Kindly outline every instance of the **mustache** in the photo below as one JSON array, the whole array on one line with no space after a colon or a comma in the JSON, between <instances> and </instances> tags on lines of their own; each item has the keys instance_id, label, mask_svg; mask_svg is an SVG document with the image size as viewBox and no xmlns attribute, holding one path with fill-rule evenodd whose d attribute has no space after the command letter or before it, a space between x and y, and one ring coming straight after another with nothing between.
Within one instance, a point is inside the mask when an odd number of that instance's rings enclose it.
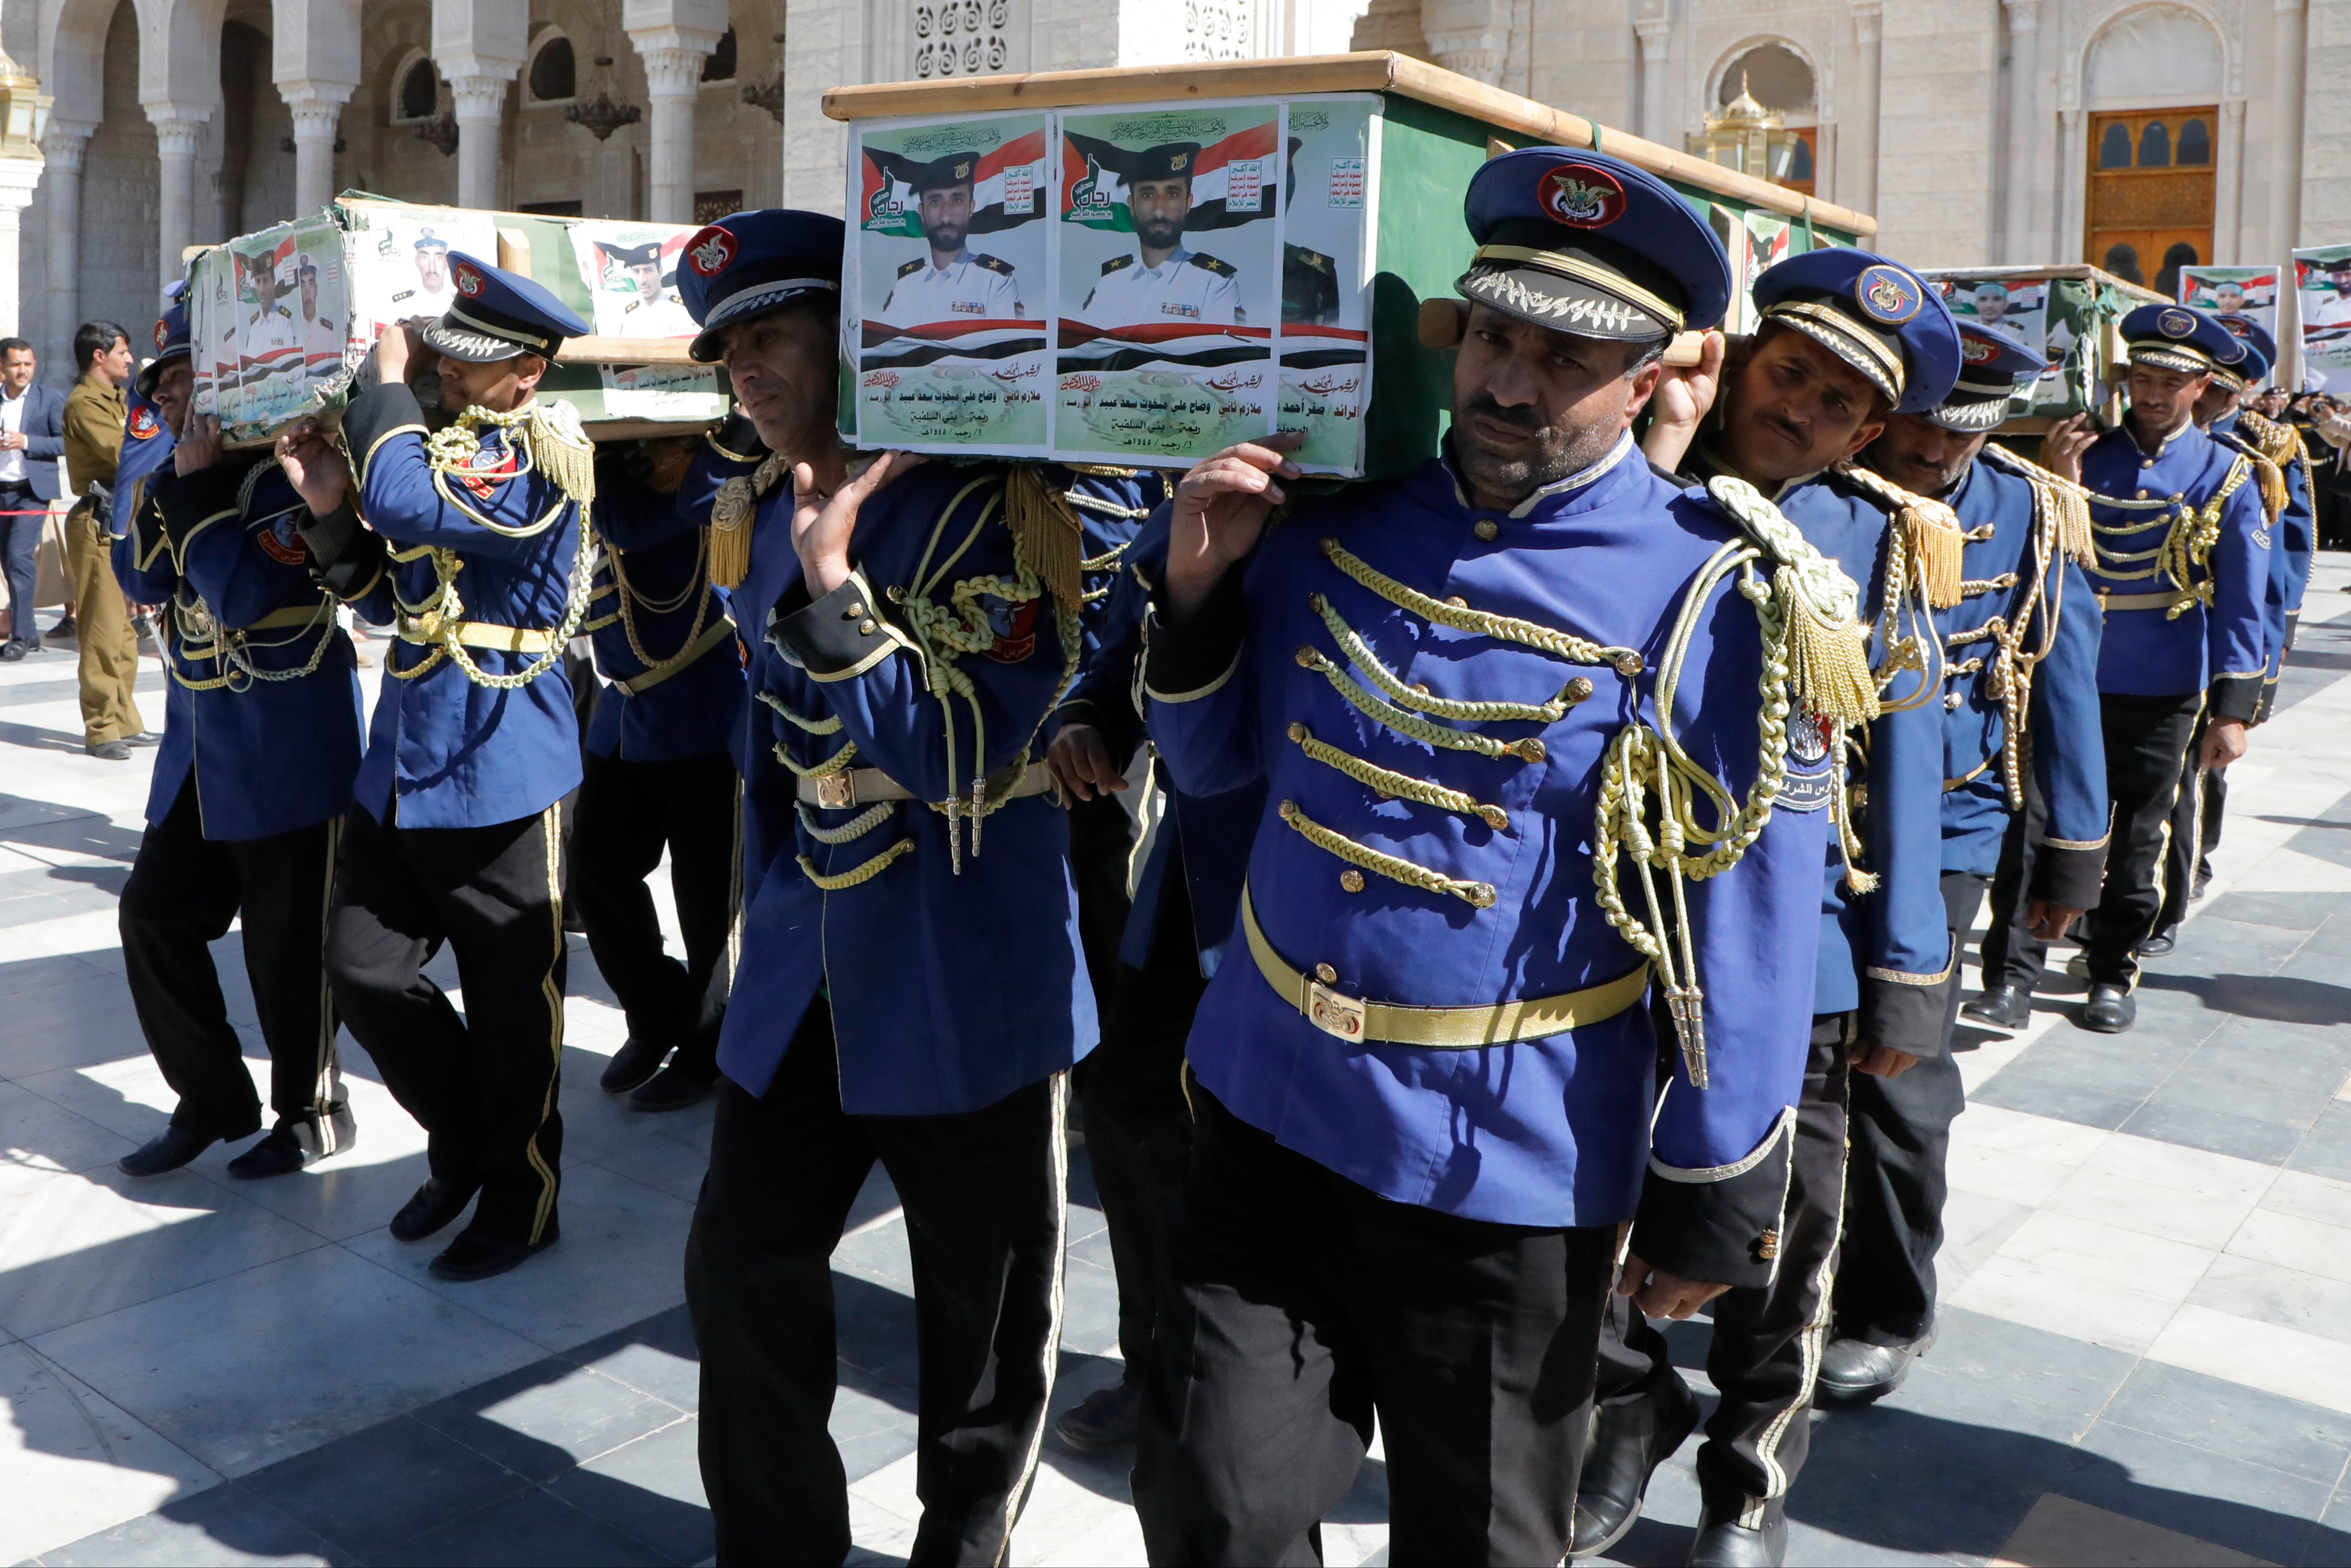
<instances>
[{"instance_id":1,"label":"mustache","mask_svg":"<svg viewBox=\"0 0 2351 1568\"><path fill-rule=\"evenodd\" d=\"M1498 423L1530 431L1537 431L1542 428L1539 416L1532 408L1524 405L1507 408L1499 404L1490 392L1479 392L1471 398L1462 411L1463 416L1479 415Z\"/></svg>"},{"instance_id":2,"label":"mustache","mask_svg":"<svg viewBox=\"0 0 2351 1568\"><path fill-rule=\"evenodd\" d=\"M1776 430L1787 436L1792 443L1801 446L1808 443L1809 437L1806 432L1793 422L1771 413L1761 413L1755 417L1758 423Z\"/></svg>"}]
</instances>

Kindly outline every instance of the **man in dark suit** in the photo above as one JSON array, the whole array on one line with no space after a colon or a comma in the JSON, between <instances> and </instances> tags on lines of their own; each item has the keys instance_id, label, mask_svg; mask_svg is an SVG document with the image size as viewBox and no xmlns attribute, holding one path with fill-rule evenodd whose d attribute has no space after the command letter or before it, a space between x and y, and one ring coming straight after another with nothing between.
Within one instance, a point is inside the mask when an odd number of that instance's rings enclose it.
<instances>
[{"instance_id":1,"label":"man in dark suit","mask_svg":"<svg viewBox=\"0 0 2351 1568\"><path fill-rule=\"evenodd\" d=\"M62 396L53 389L36 384L37 361L33 345L20 338L0 339L0 569L5 569L10 616L7 639L0 644L0 661L16 662L40 647L35 616L37 549L48 502L58 495L57 460L62 453Z\"/></svg>"}]
</instances>

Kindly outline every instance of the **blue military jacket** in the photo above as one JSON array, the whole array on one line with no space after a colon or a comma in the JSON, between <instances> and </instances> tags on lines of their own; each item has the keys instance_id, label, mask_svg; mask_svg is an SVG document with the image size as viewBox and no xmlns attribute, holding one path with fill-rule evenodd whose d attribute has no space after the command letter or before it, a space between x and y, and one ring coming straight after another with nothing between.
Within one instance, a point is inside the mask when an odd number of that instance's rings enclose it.
<instances>
[{"instance_id":1,"label":"blue military jacket","mask_svg":"<svg viewBox=\"0 0 2351 1568\"><path fill-rule=\"evenodd\" d=\"M133 601L165 606L166 717L146 809L150 822L162 821L193 773L204 837L219 841L259 839L318 824L347 810L360 755L361 702L351 641L337 621L335 601L312 580L298 524L309 514L274 460L232 457L184 477L165 469L118 500L137 507L112 549L115 573Z\"/></svg>"},{"instance_id":2,"label":"blue military jacket","mask_svg":"<svg viewBox=\"0 0 2351 1568\"><path fill-rule=\"evenodd\" d=\"M2104 434L2084 453L2081 483L2091 494L2091 518L2097 559L2087 575L2105 612L2098 689L2114 695L2181 697L2206 691L2213 716L2249 720L2254 716L2268 665L2267 606L2274 564L2254 464L2189 423L2166 439L2153 457L2145 454L2125 426Z\"/></svg>"},{"instance_id":3,"label":"blue military jacket","mask_svg":"<svg viewBox=\"0 0 2351 1568\"><path fill-rule=\"evenodd\" d=\"M764 495L737 617L758 613L768 653L756 664L754 745L780 764L746 776L761 794L763 872L747 900L742 954L718 1055L720 1068L750 1093L764 1093L804 1010L821 985L832 1006L842 1106L851 1114L941 1114L977 1110L1069 1066L1096 1043L1097 1015L1077 939L1065 812L1050 796L1020 789L1032 761L1041 774L1040 728L1076 671L1077 606L1060 612L1015 558L1003 466L931 463L895 478L866 502L853 538L854 576L839 590L810 603L789 544L788 478ZM802 780L845 779L852 769L876 769L914 797L833 806L793 799ZM1133 480L1078 480L1078 485L1133 506ZM984 780L992 810L973 821L974 781Z\"/></svg>"},{"instance_id":4,"label":"blue military jacket","mask_svg":"<svg viewBox=\"0 0 2351 1568\"><path fill-rule=\"evenodd\" d=\"M1641 1255L1674 1270L1742 1282L1785 1194L1784 1139L1801 1084L1810 1022L1819 883L1834 783L1825 757L1789 761L1761 726L1759 617L1718 565L1742 551L1743 536L1715 505L1652 474L1627 436L1604 461L1499 513L1473 506L1443 459L1395 482L1301 501L1203 609L1175 627L1154 621L1146 674L1150 732L1180 792L1204 798L1262 784L1269 792L1250 853L1242 922L1202 1002L1187 1047L1194 1071L1237 1116L1384 1197L1479 1219L1545 1228L1616 1223L1641 1211ZM1687 638L1669 717L1690 763L1746 800L1762 760L1789 769L1780 800L1736 863L1687 887L1708 1087L1685 1047L1652 1128L1658 1057L1650 1011L1637 1000L1648 967L1594 896L1597 871L1616 872L1625 905L1647 914L1632 854L1595 855L1602 809L1623 806L1603 753L1656 729L1659 673L1678 628ZM1489 1009L1630 983L1634 1001L1579 1003L1562 1031L1489 1046L1402 1045L1369 1011ZM1703 1199L1740 1210L1735 1257L1700 1257L1703 1226L1651 1218Z\"/></svg>"},{"instance_id":5,"label":"blue military jacket","mask_svg":"<svg viewBox=\"0 0 2351 1568\"><path fill-rule=\"evenodd\" d=\"M2314 498L2308 456L2297 431L2240 408L2214 421L2210 433L2223 444L2267 461L2279 472L2281 503L2271 521L2273 569L2264 619L2269 652L2262 718L2267 716L2286 653L2292 649L2316 547Z\"/></svg>"},{"instance_id":6,"label":"blue military jacket","mask_svg":"<svg viewBox=\"0 0 2351 1568\"><path fill-rule=\"evenodd\" d=\"M1263 809L1262 783L1212 796L1196 797L1169 789L1164 768L1154 766L1148 785L1155 797L1146 812L1155 816L1118 954L1122 961L1140 969L1147 965L1166 877L1183 876L1202 975L1213 976L1234 923L1250 842ZM1101 731L1113 759L1124 765L1144 739L1141 681L1144 628L1152 592L1165 564L1169 531L1168 511L1164 506L1155 511L1123 553L1123 568L1102 591L1098 621L1078 678L1050 729L1071 722L1091 724Z\"/></svg>"},{"instance_id":7,"label":"blue military jacket","mask_svg":"<svg viewBox=\"0 0 2351 1568\"><path fill-rule=\"evenodd\" d=\"M2022 810L2027 770L2049 813L2030 895L2069 907L2092 907L2097 903L2105 862L2109 811L2097 686L2102 614L2072 550L2083 548L2060 522L2067 504L2061 481L2001 449L1987 445L1946 499L1966 531L1960 603L1934 613L1944 640L1942 870L1993 873L2012 813Z\"/></svg>"},{"instance_id":8,"label":"blue military jacket","mask_svg":"<svg viewBox=\"0 0 2351 1568\"><path fill-rule=\"evenodd\" d=\"M524 452L528 441L486 427L477 465L463 475L439 468L427 448L422 410L404 384L369 389L346 408L342 430L354 465L360 516L392 547L383 577L352 601L371 622L398 624L402 642L390 651L356 789L357 802L381 821L413 828L484 827L538 813L578 787L581 776L577 726L559 643L568 639L576 579L586 595L582 508L551 476L551 455ZM491 638L516 633L557 643L550 653L460 643L444 596L444 572L463 610L455 619ZM485 685L460 665L461 659L489 678L538 674L511 688Z\"/></svg>"},{"instance_id":9,"label":"blue military jacket","mask_svg":"<svg viewBox=\"0 0 2351 1568\"><path fill-rule=\"evenodd\" d=\"M707 517L719 483L749 466L705 444L674 492L655 489L617 458L599 462L595 526L602 549L595 574L589 617L580 629L592 636L596 667L606 682L586 742L591 754L631 761L670 761L737 749L745 720L745 671L726 591L710 582Z\"/></svg>"},{"instance_id":10,"label":"blue military jacket","mask_svg":"<svg viewBox=\"0 0 2351 1568\"><path fill-rule=\"evenodd\" d=\"M1937 700L1935 633L1919 580L1917 552L1906 547L1903 580L1888 583L1894 545L1908 527L1897 519L1907 495L1867 474L1830 472L1791 484L1776 501L1810 543L1857 584L1884 705L1879 717L1844 737L1860 853L1852 866L1833 836L1824 865L1813 1011L1821 1015L1858 1011L1857 1040L1925 1057L1940 1054L1944 987L1958 958L1940 894L1940 800L1944 755ZM1856 869L1874 880L1874 891L1857 892L1850 875ZM1691 451L1692 465L1704 472L1712 465L1703 447Z\"/></svg>"}]
</instances>

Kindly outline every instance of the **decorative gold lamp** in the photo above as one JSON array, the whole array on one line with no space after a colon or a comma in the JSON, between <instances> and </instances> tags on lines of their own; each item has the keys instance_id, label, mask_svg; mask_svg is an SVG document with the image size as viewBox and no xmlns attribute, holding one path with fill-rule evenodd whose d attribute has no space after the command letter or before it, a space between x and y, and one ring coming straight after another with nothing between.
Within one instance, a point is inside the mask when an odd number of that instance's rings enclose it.
<instances>
[{"instance_id":1,"label":"decorative gold lamp","mask_svg":"<svg viewBox=\"0 0 2351 1568\"><path fill-rule=\"evenodd\" d=\"M1705 120L1703 132L1686 137L1686 151L1696 156L1753 177L1783 183L1802 141L1801 134L1786 130L1782 114L1761 104L1749 91L1746 76L1742 73L1740 93Z\"/></svg>"}]
</instances>

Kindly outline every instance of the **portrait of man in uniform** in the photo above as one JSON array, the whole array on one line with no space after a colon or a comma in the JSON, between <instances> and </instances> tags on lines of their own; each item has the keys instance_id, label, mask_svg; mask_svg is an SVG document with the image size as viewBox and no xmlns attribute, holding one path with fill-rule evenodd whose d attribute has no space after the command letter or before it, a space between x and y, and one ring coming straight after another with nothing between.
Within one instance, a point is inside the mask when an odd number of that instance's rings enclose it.
<instances>
[{"instance_id":1,"label":"portrait of man in uniform","mask_svg":"<svg viewBox=\"0 0 2351 1568\"><path fill-rule=\"evenodd\" d=\"M422 231L413 246L413 260L419 281L418 292L426 300L437 306L449 292L447 263L448 244L428 228Z\"/></svg>"},{"instance_id":2,"label":"portrait of man in uniform","mask_svg":"<svg viewBox=\"0 0 2351 1568\"><path fill-rule=\"evenodd\" d=\"M1099 328L1188 323L1203 326L1247 325L1238 269L1217 256L1184 247L1184 229L1193 205L1193 172L1202 149L1197 142L1179 142L1154 147L1134 157L1126 195L1138 249L1103 262L1100 277L1079 309L1087 324Z\"/></svg>"},{"instance_id":3,"label":"portrait of man in uniform","mask_svg":"<svg viewBox=\"0 0 2351 1568\"><path fill-rule=\"evenodd\" d=\"M1978 319L1987 326L1999 326L2008 315L2010 302L2007 289L1996 282L1983 282L1975 287L1973 300Z\"/></svg>"},{"instance_id":4,"label":"portrait of man in uniform","mask_svg":"<svg viewBox=\"0 0 2351 1568\"><path fill-rule=\"evenodd\" d=\"M925 255L900 266L879 314L894 325L915 326L959 320L1002 320L1026 319L1013 264L992 255L972 251L967 243L975 204L975 183L979 154L960 151L930 161L912 179L915 210L926 248Z\"/></svg>"},{"instance_id":5,"label":"portrait of man in uniform","mask_svg":"<svg viewBox=\"0 0 2351 1568\"><path fill-rule=\"evenodd\" d=\"M296 263L298 309L295 323L300 337L306 365L315 373L325 376L340 367L345 344L345 329L340 312L321 308L319 267L315 258L307 253L298 253Z\"/></svg>"},{"instance_id":6,"label":"portrait of man in uniform","mask_svg":"<svg viewBox=\"0 0 2351 1568\"><path fill-rule=\"evenodd\" d=\"M696 329L680 299L664 280L661 241L654 240L633 246L617 245L599 238L594 245L611 267L617 267L627 274L636 296L622 308L618 335L629 337L664 337L691 336Z\"/></svg>"},{"instance_id":7,"label":"portrait of man in uniform","mask_svg":"<svg viewBox=\"0 0 2351 1568\"><path fill-rule=\"evenodd\" d=\"M2213 308L2216 313L2222 316L2238 316L2243 313L2245 303L2243 286L2233 280L2224 280L2215 286L2214 294L2215 303Z\"/></svg>"}]
</instances>

